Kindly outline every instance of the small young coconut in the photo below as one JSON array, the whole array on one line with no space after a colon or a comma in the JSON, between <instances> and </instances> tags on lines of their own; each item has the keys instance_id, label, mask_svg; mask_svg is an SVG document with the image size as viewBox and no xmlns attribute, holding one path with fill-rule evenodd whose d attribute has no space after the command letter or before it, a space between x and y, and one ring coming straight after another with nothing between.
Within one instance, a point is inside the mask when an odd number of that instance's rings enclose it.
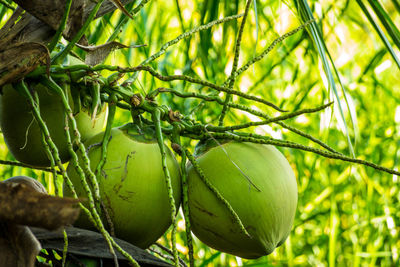
<instances>
[{"instance_id":1,"label":"small young coconut","mask_svg":"<svg viewBox=\"0 0 400 267\"><path fill-rule=\"evenodd\" d=\"M205 152L197 157L197 161L204 175L229 203L241 220L250 237L245 235L222 201L217 198L205 185L192 165L188 165L189 204L190 218L193 233L203 242L212 248L244 258L257 258L272 253L274 249L282 244L288 236L293 224L297 203L298 196L296 178L287 160L274 146L249 143L228 142L218 146L208 147Z\"/></svg>"},{"instance_id":2,"label":"small young coconut","mask_svg":"<svg viewBox=\"0 0 400 267\"><path fill-rule=\"evenodd\" d=\"M10 85L7 85L2 87L2 93L0 96L0 126L2 130L6 144L13 156L19 161L32 166L43 167L48 167L51 165L42 141L42 136L40 128L33 116L31 109L27 103L27 100ZM50 91L42 85L34 85L39 97L39 103L41 115L49 130L50 134L58 149L62 163L68 161L70 157L68 150L65 134L65 117L64 108L60 97L54 92ZM82 139L88 138L102 131L106 118L106 107L93 123L87 111L82 110L74 116L77 120L78 127L82 132Z\"/></svg>"},{"instance_id":3,"label":"small young coconut","mask_svg":"<svg viewBox=\"0 0 400 267\"><path fill-rule=\"evenodd\" d=\"M170 207L165 177L161 161L161 156L158 144L152 129L139 129L135 124L127 124L121 127L112 129L107 149L106 161L101 174L97 177L100 189L101 198L107 210L113 224L116 236L141 248L147 248L161 237L171 224ZM179 166L171 151L166 147L166 155L167 165L172 181L173 195L177 209L180 205L181 193L181 184ZM101 156L101 149L99 145L102 141L104 133L100 133L87 141L85 145L89 150L88 156L90 160L92 171L96 168ZM84 198L86 195L81 183L80 178L73 165L69 164L67 171L79 197ZM74 225L87 229L93 229L93 225L83 214ZM64 193L67 197L70 193L65 187ZM107 220L103 218L104 225L108 225Z\"/></svg>"},{"instance_id":4,"label":"small young coconut","mask_svg":"<svg viewBox=\"0 0 400 267\"><path fill-rule=\"evenodd\" d=\"M27 102L26 98L16 91L10 83L0 88L0 126L3 133L4 139L12 155L19 161L26 164L38 167L50 167L51 163L48 157L42 140L42 136L40 128L33 115L31 108ZM60 96L43 85L39 84L29 85L38 93L39 105L41 116L47 126L53 141L57 147L61 161L64 163L70 159L65 133L65 110ZM105 104L102 109L97 112L94 119L87 108L83 108L78 112L74 116L83 141L102 131L105 124L107 113L107 107ZM72 90L79 90L73 86L69 86L65 92L70 99L70 105L73 110L74 104L71 96ZM70 65L85 64L71 55L66 58L70 61ZM74 136L70 125L71 138Z\"/></svg>"}]
</instances>

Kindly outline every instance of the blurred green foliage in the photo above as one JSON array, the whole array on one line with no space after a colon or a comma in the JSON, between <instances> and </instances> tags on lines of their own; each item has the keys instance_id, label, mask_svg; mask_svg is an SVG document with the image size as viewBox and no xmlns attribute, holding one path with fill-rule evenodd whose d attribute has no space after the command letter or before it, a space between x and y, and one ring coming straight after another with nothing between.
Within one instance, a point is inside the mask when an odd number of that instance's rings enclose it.
<instances>
[{"instance_id":1,"label":"blurred green foliage","mask_svg":"<svg viewBox=\"0 0 400 267\"><path fill-rule=\"evenodd\" d=\"M400 266L400 178L362 166L358 166L292 149L281 149L292 165L298 179L299 203L293 231L287 241L271 255L255 260L245 260L210 249L195 238L195 259L198 266ZM386 14L376 13L376 6L364 3L372 19L368 20L365 13L354 0L325 1L307 1L339 75L334 77L337 86L339 76L344 89L337 90L355 156L391 168L398 169L400 138L400 74L393 55L377 33L373 23L381 27L395 55L399 55L398 41L382 21L382 17L393 22L391 26L400 25L400 6L397 0L378 1ZM267 56L238 77L235 89L262 97L289 111L313 107L335 99L334 108L317 114L305 114L286 122L316 137L343 153L350 154L345 127L340 115L338 102L329 86L315 45L307 31L301 31L284 41ZM121 28L116 40L124 44L147 44L142 48L113 51L106 61L108 65L135 66L160 49L162 45L183 32L216 19L243 12L245 1L228 1L201 0L195 1L172 0L168 1L151 1L130 21ZM180 74L200 77L217 84L224 83L232 67L234 46L239 21L231 21L190 37L180 42L151 64L153 68L165 75ZM256 9L253 3L245 28L239 63L239 67L264 50L276 38L301 24L297 1L258 0ZM156 98L162 103L201 122L217 124L221 106L196 99L182 99L165 94ZM210 89L180 81L162 82L142 72L132 85L138 92L145 93L162 86L184 91L211 93ZM92 44L103 44L124 17L117 11L95 21L86 35ZM254 128L246 130L312 146L310 141L273 124ZM1 179L23 174L36 178L47 186L52 185L50 174L23 168L0 165ZM246 113L230 110L225 120L226 125L258 119ZM178 248L184 259L187 255L183 220L179 220ZM234 96L232 101L266 111L272 116L279 113ZM119 111L114 125L119 125L130 121L130 113ZM13 160L2 140L0 146L0 159ZM0 26L12 13L0 4ZM194 141L186 140L187 144L195 145ZM78 54L83 55L82 50L74 49ZM347 92L347 104L344 97L343 92ZM129 4L128 10L136 5ZM163 239L168 239L168 232Z\"/></svg>"}]
</instances>

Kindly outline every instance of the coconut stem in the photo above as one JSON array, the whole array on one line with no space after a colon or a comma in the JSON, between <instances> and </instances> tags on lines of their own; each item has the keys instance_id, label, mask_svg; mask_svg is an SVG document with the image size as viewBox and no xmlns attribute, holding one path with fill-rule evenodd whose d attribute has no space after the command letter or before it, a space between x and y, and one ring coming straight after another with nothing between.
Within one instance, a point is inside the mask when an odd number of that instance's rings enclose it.
<instances>
[{"instance_id":1,"label":"coconut stem","mask_svg":"<svg viewBox=\"0 0 400 267\"><path fill-rule=\"evenodd\" d=\"M54 171L50 168L33 167L29 165L21 163L16 161L0 160L0 164L4 165L13 166L17 166L25 168L33 169L46 172L52 172ZM56 170L56 174L60 174L62 173ZM46 144L47 146L47 143Z\"/></svg>"},{"instance_id":2,"label":"coconut stem","mask_svg":"<svg viewBox=\"0 0 400 267\"><path fill-rule=\"evenodd\" d=\"M190 267L194 267L194 256L193 241L191 233L190 214L188 203L188 186L187 175L186 162L187 160L186 153L183 148L181 155L181 167L180 165L181 171L182 187L183 201L183 205L182 205L185 222L185 228L188 248L189 250L189 265Z\"/></svg>"},{"instance_id":3,"label":"coconut stem","mask_svg":"<svg viewBox=\"0 0 400 267\"><path fill-rule=\"evenodd\" d=\"M106 127L103 138L102 142L101 151L101 155L100 160L96 168L95 173L96 177L100 175L101 173L102 168L103 168L106 161L108 144L111 137L111 133L112 125L114 120L116 109L116 104L117 102L115 98L115 94L110 97L108 105L109 114L108 115Z\"/></svg>"},{"instance_id":4,"label":"coconut stem","mask_svg":"<svg viewBox=\"0 0 400 267\"><path fill-rule=\"evenodd\" d=\"M250 122L247 123L230 126L210 126L212 125L207 126L207 130L210 130L216 132L221 132L232 131L236 130L243 129L255 126L264 125L271 123L289 119L300 115L308 113L312 113L320 111L328 107L332 104L332 102L327 104L314 108L300 110L287 114L271 118L271 117L265 115L262 117L267 117L269 118L262 121Z\"/></svg>"},{"instance_id":5,"label":"coconut stem","mask_svg":"<svg viewBox=\"0 0 400 267\"><path fill-rule=\"evenodd\" d=\"M63 231L64 243L62 259L62 267L64 267L66 263L67 254L68 248L68 236L66 231L64 227Z\"/></svg>"},{"instance_id":6,"label":"coconut stem","mask_svg":"<svg viewBox=\"0 0 400 267\"><path fill-rule=\"evenodd\" d=\"M188 250L189 248L189 266L194 267L194 256L193 241L191 233L190 213L188 201L188 178L186 165L187 159L185 148L181 146L180 136L180 132L182 129L179 123L175 122L173 124L173 131L171 140L174 144L178 146L175 150L181 157L180 167L182 187L182 206L185 223L185 228Z\"/></svg>"},{"instance_id":7,"label":"coconut stem","mask_svg":"<svg viewBox=\"0 0 400 267\"><path fill-rule=\"evenodd\" d=\"M247 0L246 3L244 15L239 29L238 35L235 46L235 51L234 56L231 73L228 80L229 80L228 87L229 89L233 89L233 88L237 74L236 72L238 67L238 63L240 54L240 48L243 34L244 28L248 14L251 2L251 0ZM218 125L221 126L223 125L223 121L226 114L229 108L228 104L231 100L231 94L227 94L226 97L220 116Z\"/></svg>"},{"instance_id":8,"label":"coconut stem","mask_svg":"<svg viewBox=\"0 0 400 267\"><path fill-rule=\"evenodd\" d=\"M288 130L299 135L304 137L317 144L334 153L339 153L334 149L329 146L320 140L300 130L285 123L281 121L277 121L279 122L275 122L275 123Z\"/></svg>"},{"instance_id":9,"label":"coconut stem","mask_svg":"<svg viewBox=\"0 0 400 267\"><path fill-rule=\"evenodd\" d=\"M209 102L216 102L221 105L225 105L224 100L223 100L217 96L213 95L206 95L194 92L182 92L172 89L161 87L153 91L148 94L148 97L154 97L161 93L167 92L183 98L197 98L202 99ZM236 109L245 111L260 117L266 118L270 118L267 114L250 108L247 106L239 104L228 102L226 105L231 108L235 108Z\"/></svg>"},{"instance_id":10,"label":"coconut stem","mask_svg":"<svg viewBox=\"0 0 400 267\"><path fill-rule=\"evenodd\" d=\"M59 156L58 150L51 138L50 133L45 122L44 121L41 116L38 104L33 98L32 94L27 87L23 80L15 85L15 89L20 92L23 96L27 98L29 104L32 110L32 113L39 126L44 137L43 137L45 141L44 146L46 153L52 157L59 168L68 186L71 186L71 191L75 193L74 187L66 174L65 170Z\"/></svg>"},{"instance_id":11,"label":"coconut stem","mask_svg":"<svg viewBox=\"0 0 400 267\"><path fill-rule=\"evenodd\" d=\"M332 152L337 153L338 152L323 142L312 136L298 129L288 125L281 120L283 120L297 116L306 113L310 113L319 111L324 108L330 105L331 103L312 109L303 109L300 113L300 111L293 112L282 116L272 118L267 114L263 112L250 108L247 106L230 102L226 104L231 108L241 110L265 119L264 122L267 123L271 122L277 124L286 129L299 135L304 137L317 144ZM183 98L197 98L202 99L205 101L216 102L222 106L225 102L220 98L216 96L210 95L205 95L194 92L182 92L172 89L161 87L149 93L147 97L153 98L159 94L167 92ZM202 125L198 125L198 129L196 131L201 131L205 127ZM188 127L186 127L189 131Z\"/></svg>"},{"instance_id":12,"label":"coconut stem","mask_svg":"<svg viewBox=\"0 0 400 267\"><path fill-rule=\"evenodd\" d=\"M259 135L243 133L213 133L213 137L217 139L232 140L240 142L249 142L261 144L267 144L277 146L292 148L314 153L322 156L327 158L338 159L344 161L350 162L371 167L377 170L400 176L400 172L389 168L384 167L369 161L349 157L341 153L328 151L323 150L288 141L276 139ZM203 138L207 137L205 134Z\"/></svg>"},{"instance_id":13,"label":"coconut stem","mask_svg":"<svg viewBox=\"0 0 400 267\"><path fill-rule=\"evenodd\" d=\"M229 203L221 194L211 183L207 178L194 157L189 151L188 149L185 149L185 154L186 152L187 157L195 170L198 174L200 178L204 183L214 194L226 207L238 224L242 232L247 236L251 238L250 234L248 233L243 224L240 218Z\"/></svg>"},{"instance_id":14,"label":"coconut stem","mask_svg":"<svg viewBox=\"0 0 400 267\"><path fill-rule=\"evenodd\" d=\"M58 196L59 194L59 189L57 183L57 172L55 168L55 158L52 153L50 148L46 140L46 137L44 133L43 132L41 133L42 139L42 144L43 144L45 148L45 152L50 162L50 168L53 175L53 184L55 192L55 195ZM36 103L35 108L37 108L37 109L40 114L40 109L39 98L37 92L33 92L34 102Z\"/></svg>"},{"instance_id":15,"label":"coconut stem","mask_svg":"<svg viewBox=\"0 0 400 267\"><path fill-rule=\"evenodd\" d=\"M59 196L59 190L57 182L57 172L55 168L55 159L46 140L46 137L44 133L43 132L41 133L42 137L42 144L44 145L46 154L48 158L50 161L50 167L53 177L53 184L56 196ZM39 96L38 98L37 92L33 92L35 99L36 107L40 114Z\"/></svg>"},{"instance_id":16,"label":"coconut stem","mask_svg":"<svg viewBox=\"0 0 400 267\"><path fill-rule=\"evenodd\" d=\"M261 54L250 60L244 65L236 71L236 76L240 75L242 73L248 69L249 67L262 59L270 52L275 48L277 44L281 43L283 41L287 38L293 35L302 30L316 20L312 19L304 23L298 27L293 30L282 35L275 39ZM225 86L229 84L230 83L231 77L230 77L224 82L223 86Z\"/></svg>"},{"instance_id":17,"label":"coconut stem","mask_svg":"<svg viewBox=\"0 0 400 267\"><path fill-rule=\"evenodd\" d=\"M116 255L114 251L113 246L119 251L135 266L140 266L137 262L116 243L104 227L100 217L95 206L94 197L96 197L96 188L94 188L95 194L92 194L90 188L87 183L85 179L85 175L82 169L78 163L78 157L73 150L70 136L67 130L67 137L69 150L72 157L73 163L81 178L82 184L88 196L89 200L89 204L91 213L95 221L95 225L102 234L107 242L109 246L110 252L116 260ZM54 91L59 94L62 100L64 107L72 125L72 129L75 135L75 141L77 144L81 155L83 159L83 165L85 170L88 174L88 176L93 185L97 185L97 196L100 201L99 187L96 178L94 174L90 168L90 161L86 153L85 148L83 144L80 140L80 134L74 117L71 109L64 93L62 89L50 78L44 77L43 81L46 86ZM119 261L116 261L117 266Z\"/></svg>"},{"instance_id":18,"label":"coconut stem","mask_svg":"<svg viewBox=\"0 0 400 267\"><path fill-rule=\"evenodd\" d=\"M111 138L111 131L116 111L116 106L117 100L115 94L110 95L110 101L108 106L109 108L109 112L107 120L106 128L104 133L103 138L101 145L101 154L99 164L98 162L95 172L95 176L100 178L101 172L106 162L107 154L107 150L108 144ZM102 210L103 211L110 229L111 235L115 236L114 226L113 222L107 208L102 199L100 199Z\"/></svg>"},{"instance_id":19,"label":"coconut stem","mask_svg":"<svg viewBox=\"0 0 400 267\"><path fill-rule=\"evenodd\" d=\"M283 115L275 117L271 117L264 113L249 109L244 108L238 108L258 116L266 119L262 121L251 122L230 126L219 126L207 125L207 131L220 132L232 131L237 130L243 129L255 126L264 125L271 123L275 123L295 117L304 114L308 113L312 113L320 111L330 106L333 102L314 108L304 109L293 112ZM199 124L191 127L185 127L189 130L194 132L198 132L204 129L204 125ZM227 104L230 106L237 106L230 103Z\"/></svg>"},{"instance_id":20,"label":"coconut stem","mask_svg":"<svg viewBox=\"0 0 400 267\"><path fill-rule=\"evenodd\" d=\"M90 212L89 212L91 220L94 225L103 235L109 247L110 253L114 256L114 260L117 260L116 255L113 246L106 230L97 211L94 200L92 192L87 182L85 174L83 170L80 166L78 157L73 148L69 131L68 122L68 116L69 115L65 114L65 119L66 131L65 131L68 149L71 156L71 161L81 180L80 180L85 192L89 199L89 204ZM117 264L118 266L118 261Z\"/></svg>"},{"instance_id":21,"label":"coconut stem","mask_svg":"<svg viewBox=\"0 0 400 267\"><path fill-rule=\"evenodd\" d=\"M50 78L44 77L41 81L46 87L56 92L60 96L66 112L71 123L71 128L74 134L74 143L78 146L78 150L82 158L83 162L84 173L86 173L93 188L94 194L94 200L99 203L100 200L100 192L98 183L94 173L90 168L90 161L86 153L86 149L81 141L81 136L79 131L77 127L77 124L72 111L65 94L62 88L55 82ZM73 150L69 154L76 154Z\"/></svg>"},{"instance_id":22,"label":"coconut stem","mask_svg":"<svg viewBox=\"0 0 400 267\"><path fill-rule=\"evenodd\" d=\"M166 158L166 154L165 147L163 139L161 124L160 119L161 121L161 108L156 108L152 113L152 117L155 127L156 135L161 155L162 163L162 167L164 172L169 200L170 203L171 219L173 227L172 226L171 240L175 266L179 267L179 261L178 252L176 246L176 231L177 227L176 218L176 211L175 200L173 194L172 182L170 174L168 168Z\"/></svg>"},{"instance_id":23,"label":"coconut stem","mask_svg":"<svg viewBox=\"0 0 400 267\"><path fill-rule=\"evenodd\" d=\"M46 154L48 158L50 161L50 169L52 173L54 190L56 196L59 196L60 191L58 187L57 180L57 171L55 167L55 161L53 156L50 151L51 150L45 149ZM42 134L42 143L45 147L47 145L46 141L45 136L46 135Z\"/></svg>"},{"instance_id":24,"label":"coconut stem","mask_svg":"<svg viewBox=\"0 0 400 267\"><path fill-rule=\"evenodd\" d=\"M55 191L55 194L58 195L57 176L55 168L55 156L53 156L53 154L47 141L46 140L46 136L42 131L41 136L42 134L42 144L44 145L46 154L49 160L50 160L51 168L53 175L53 183ZM36 108L39 114L40 114L40 110L39 99L37 92L31 92L33 93L32 97L34 97L35 108ZM58 150L54 152L58 154Z\"/></svg>"},{"instance_id":25,"label":"coconut stem","mask_svg":"<svg viewBox=\"0 0 400 267\"><path fill-rule=\"evenodd\" d=\"M201 85L205 87L208 87L217 91L239 96L245 99L254 101L265 105L273 108L279 111L285 112L274 104L262 98L252 95L247 94L237 90L230 89L226 87L217 85L208 81L193 77L185 75L169 75L165 76L161 74L149 66L144 66L140 65L135 67L131 67L123 68L119 66L113 66L102 64L94 66L81 65L67 66L52 66L51 69L52 75L59 75L59 73L65 73L77 71L84 71L93 72L105 70L114 71L121 73L132 73L140 71L145 71L149 73L154 77L162 81L185 81L187 82ZM40 74L45 74L47 69L40 67L31 74L27 76L32 77L36 77ZM118 90L124 88L121 86L119 86Z\"/></svg>"},{"instance_id":26,"label":"coconut stem","mask_svg":"<svg viewBox=\"0 0 400 267\"><path fill-rule=\"evenodd\" d=\"M66 172L64 167L60 159L59 155L58 150L51 138L50 134L45 122L42 118L38 107L24 81L19 82L21 83L16 84L16 89L26 97L28 101L31 106L35 120L37 121L40 128L45 137L46 142L45 149L53 155L55 162L60 170L65 182L71 191L74 198L78 198L74 187ZM90 212L83 204L79 203L79 204L82 209L88 216L91 221L95 224L93 217ZM69 133L66 135L68 144L72 143L70 142Z\"/></svg>"}]
</instances>

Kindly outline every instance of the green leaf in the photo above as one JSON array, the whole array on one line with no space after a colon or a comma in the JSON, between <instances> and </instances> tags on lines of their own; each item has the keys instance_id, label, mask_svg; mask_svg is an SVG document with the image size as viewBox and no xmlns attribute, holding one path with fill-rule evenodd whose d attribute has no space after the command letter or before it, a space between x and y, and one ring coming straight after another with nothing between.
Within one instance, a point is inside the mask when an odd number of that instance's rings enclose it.
<instances>
[{"instance_id":1,"label":"green leaf","mask_svg":"<svg viewBox=\"0 0 400 267\"><path fill-rule=\"evenodd\" d=\"M309 26L308 31L317 50L321 60L326 77L328 81L329 86L329 90L332 89L338 106L341 118L344 124L344 128L348 143L349 147L350 154L354 157L355 156L354 151L344 113L343 108L340 101L340 97L336 87L334 73L342 89L342 92L346 102L348 110L350 110L344 86L341 81L338 71L324 41L322 33L318 26L316 22L313 23ZM315 19L309 6L306 0L302 0L298 1L295 1L296 8L303 23L310 20ZM350 116L355 132L354 120L350 112Z\"/></svg>"},{"instance_id":2,"label":"green leaf","mask_svg":"<svg viewBox=\"0 0 400 267\"><path fill-rule=\"evenodd\" d=\"M400 70L400 62L395 53L389 41L382 30L378 24L374 19L369 12L367 8L361 0L357 0L357 2L360 7L366 16L369 21L376 31L389 52L397 65Z\"/></svg>"}]
</instances>

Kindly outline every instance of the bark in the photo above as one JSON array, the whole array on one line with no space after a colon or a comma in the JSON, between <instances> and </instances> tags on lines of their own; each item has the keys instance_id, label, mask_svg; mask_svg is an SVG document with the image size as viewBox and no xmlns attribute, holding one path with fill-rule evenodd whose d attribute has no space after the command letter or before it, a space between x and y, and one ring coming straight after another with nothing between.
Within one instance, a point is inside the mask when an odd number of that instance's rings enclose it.
<instances>
[{"instance_id":1,"label":"bark","mask_svg":"<svg viewBox=\"0 0 400 267\"><path fill-rule=\"evenodd\" d=\"M31 1L19 0L15 0L16 3L30 14L43 23L40 27L43 32L59 29L58 28L65 10L66 0L37 0ZM96 4L96 1L86 0L74 0L72 3L71 9L66 28L64 32L64 36L68 40L74 36L81 27ZM96 18L100 17L116 9L116 6L110 1L105 1L98 12ZM122 0L121 3L125 5L135 0ZM44 27L45 24L49 27ZM30 39L25 41L31 41Z\"/></svg>"},{"instance_id":2,"label":"bark","mask_svg":"<svg viewBox=\"0 0 400 267\"><path fill-rule=\"evenodd\" d=\"M65 9L65 4L66 0L33 0L29 1L17 0L15 2L20 5L4 26L0 30L0 70L0 88L5 84L15 82L21 79L27 74L45 61L45 64L49 64L49 54L46 46L51 40L59 26ZM68 20L63 35L65 39L70 40L80 29L95 5L95 1L87 0L74 0ZM96 17L100 17L116 9L116 6L110 1L105 1L100 8ZM122 0L121 3L125 5L135 0ZM15 52L20 50L22 46L25 48L24 53L16 54ZM84 37L79 43L83 45L88 45ZM41 49L37 49L40 45Z\"/></svg>"},{"instance_id":3,"label":"bark","mask_svg":"<svg viewBox=\"0 0 400 267\"><path fill-rule=\"evenodd\" d=\"M38 181L26 176L16 176L4 181L0 183L0 266L33 267L35 264L36 257L42 248L39 242L26 225L42 227L53 230L74 222L79 214L79 207L74 207L79 200L71 199L64 199L47 195L46 189Z\"/></svg>"},{"instance_id":4,"label":"bark","mask_svg":"<svg viewBox=\"0 0 400 267\"><path fill-rule=\"evenodd\" d=\"M35 237L27 226L16 225L11 223L0 223L0 266L28 267L34 267L35 261L37 255L41 249L41 245Z\"/></svg>"},{"instance_id":5,"label":"bark","mask_svg":"<svg viewBox=\"0 0 400 267\"><path fill-rule=\"evenodd\" d=\"M79 201L76 199L56 197L41 193L24 184L9 182L11 183L6 183L0 182L0 221L23 225L43 227L50 230L54 230L66 225L72 224L77 219L80 210L77 204Z\"/></svg>"}]
</instances>

